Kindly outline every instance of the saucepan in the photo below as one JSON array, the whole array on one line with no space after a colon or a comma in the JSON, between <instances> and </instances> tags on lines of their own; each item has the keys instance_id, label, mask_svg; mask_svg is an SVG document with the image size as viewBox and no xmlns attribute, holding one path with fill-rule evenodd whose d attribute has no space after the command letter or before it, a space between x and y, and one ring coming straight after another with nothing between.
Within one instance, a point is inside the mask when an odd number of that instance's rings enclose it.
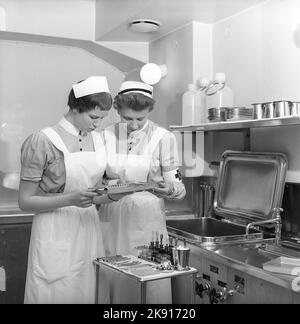
<instances>
[{"instance_id":1,"label":"saucepan","mask_svg":"<svg viewBox=\"0 0 300 324\"><path fill-rule=\"evenodd\" d=\"M283 101L274 101L274 117L282 117L291 116L292 102L288 101L287 101L281 100Z\"/></svg>"}]
</instances>

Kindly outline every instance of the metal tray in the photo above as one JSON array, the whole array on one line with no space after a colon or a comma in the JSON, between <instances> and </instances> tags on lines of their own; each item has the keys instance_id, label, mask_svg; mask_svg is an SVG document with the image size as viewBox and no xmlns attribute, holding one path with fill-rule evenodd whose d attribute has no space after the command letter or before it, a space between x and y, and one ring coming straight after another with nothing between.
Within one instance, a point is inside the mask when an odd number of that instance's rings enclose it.
<instances>
[{"instance_id":1,"label":"metal tray","mask_svg":"<svg viewBox=\"0 0 300 324\"><path fill-rule=\"evenodd\" d=\"M99 187L94 190L100 195L105 194L115 194L130 193L142 191L151 191L158 187L157 186L157 185L153 183L132 183L128 184L124 184L108 185Z\"/></svg>"},{"instance_id":2,"label":"metal tray","mask_svg":"<svg viewBox=\"0 0 300 324\"><path fill-rule=\"evenodd\" d=\"M259 231L251 229L249 234L246 238L245 231L245 227L240 225L226 222L212 218L201 217L203 218L183 220L167 220L167 227L170 233L183 237L196 243L209 244L221 244L240 241L262 239L264 235Z\"/></svg>"},{"instance_id":3,"label":"metal tray","mask_svg":"<svg viewBox=\"0 0 300 324\"><path fill-rule=\"evenodd\" d=\"M280 153L252 152L236 151L225 151L222 156L220 166L220 171L218 179L214 203L214 214L230 219L230 218L247 220L247 222L251 221L264 220L272 218L274 209L281 206L284 189L287 164L287 159L284 154Z\"/></svg>"}]
</instances>

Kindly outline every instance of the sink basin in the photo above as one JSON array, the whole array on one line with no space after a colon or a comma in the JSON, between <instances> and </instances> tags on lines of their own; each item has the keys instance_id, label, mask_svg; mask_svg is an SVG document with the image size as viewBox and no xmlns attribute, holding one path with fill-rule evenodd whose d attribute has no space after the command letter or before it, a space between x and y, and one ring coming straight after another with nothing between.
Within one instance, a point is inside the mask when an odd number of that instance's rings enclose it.
<instances>
[{"instance_id":1,"label":"sink basin","mask_svg":"<svg viewBox=\"0 0 300 324\"><path fill-rule=\"evenodd\" d=\"M210 217L206 217L184 220L167 220L167 227L170 234L181 239L183 238L197 244L206 245L237 244L261 242L264 238L262 233L266 233L250 228L250 232L246 236L246 224L257 222L264 222L268 221L274 217L274 211L280 209L285 181L285 177L287 166L287 160L286 156L280 153L253 152L237 151L225 151L222 155L217 183L215 192L214 203L212 204L213 214L221 218L221 220ZM202 205L199 203L199 212Z\"/></svg>"},{"instance_id":2,"label":"sink basin","mask_svg":"<svg viewBox=\"0 0 300 324\"><path fill-rule=\"evenodd\" d=\"M241 241L247 241L251 240L262 239L263 235L261 232L251 228L249 235L246 237L245 231L245 227L240 225L226 222L222 221L212 218L204 218L191 219L183 220L167 220L167 227L170 233L174 234L181 237L194 242L206 244L227 243Z\"/></svg>"}]
</instances>

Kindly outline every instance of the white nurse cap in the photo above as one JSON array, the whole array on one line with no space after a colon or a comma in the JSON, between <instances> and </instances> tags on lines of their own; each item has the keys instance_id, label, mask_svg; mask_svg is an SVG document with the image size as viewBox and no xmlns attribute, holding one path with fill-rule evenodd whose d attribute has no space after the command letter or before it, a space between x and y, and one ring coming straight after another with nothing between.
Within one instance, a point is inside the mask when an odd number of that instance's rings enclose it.
<instances>
[{"instance_id":1,"label":"white nurse cap","mask_svg":"<svg viewBox=\"0 0 300 324\"><path fill-rule=\"evenodd\" d=\"M145 83L133 81L127 81L123 82L118 93L119 94L125 94L133 92L137 92L142 94L151 98L153 97L153 87L150 85Z\"/></svg>"},{"instance_id":2,"label":"white nurse cap","mask_svg":"<svg viewBox=\"0 0 300 324\"><path fill-rule=\"evenodd\" d=\"M73 88L72 86L74 92L75 98L78 98L92 94L103 92L109 92L108 84L107 81L106 77L102 76L92 76L79 83L73 85Z\"/></svg>"}]
</instances>

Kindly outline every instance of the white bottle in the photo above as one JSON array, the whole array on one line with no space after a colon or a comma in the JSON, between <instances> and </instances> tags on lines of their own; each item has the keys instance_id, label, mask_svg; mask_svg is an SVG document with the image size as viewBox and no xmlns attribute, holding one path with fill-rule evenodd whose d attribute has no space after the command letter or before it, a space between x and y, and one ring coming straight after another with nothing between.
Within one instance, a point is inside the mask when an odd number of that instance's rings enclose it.
<instances>
[{"instance_id":1,"label":"white bottle","mask_svg":"<svg viewBox=\"0 0 300 324\"><path fill-rule=\"evenodd\" d=\"M200 124L201 122L201 94L197 89L196 85L192 84L188 84L188 90L183 94L182 99L182 125L191 125Z\"/></svg>"},{"instance_id":2,"label":"white bottle","mask_svg":"<svg viewBox=\"0 0 300 324\"><path fill-rule=\"evenodd\" d=\"M208 121L208 112L206 102L206 91L209 86L210 82L210 80L206 77L201 77L197 82L198 88L201 95L201 103L200 116L201 124L207 123Z\"/></svg>"},{"instance_id":3,"label":"white bottle","mask_svg":"<svg viewBox=\"0 0 300 324\"><path fill-rule=\"evenodd\" d=\"M207 88L206 93L206 103L207 109L216 108L218 109L222 107L234 107L234 94L232 90L226 85L226 77L224 73L216 73L214 82Z\"/></svg>"}]
</instances>

